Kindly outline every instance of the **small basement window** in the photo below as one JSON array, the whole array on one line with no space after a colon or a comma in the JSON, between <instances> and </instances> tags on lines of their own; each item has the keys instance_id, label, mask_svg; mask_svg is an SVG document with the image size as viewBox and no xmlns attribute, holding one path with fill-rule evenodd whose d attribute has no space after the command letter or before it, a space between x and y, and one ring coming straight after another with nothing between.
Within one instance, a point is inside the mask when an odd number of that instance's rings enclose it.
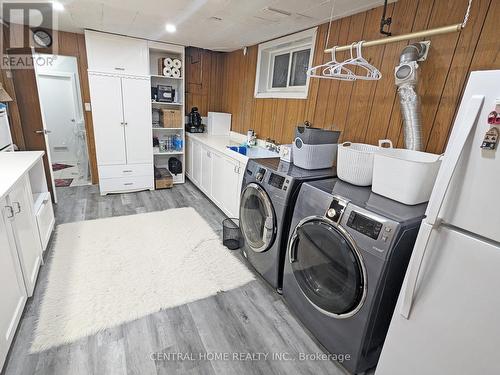
<instances>
[{"instance_id":1,"label":"small basement window","mask_svg":"<svg viewBox=\"0 0 500 375\"><path fill-rule=\"evenodd\" d=\"M313 28L305 31L274 40L260 44L259 43L255 87L255 98L292 98L307 99L309 80L306 73L312 63L317 28Z\"/></svg>"}]
</instances>

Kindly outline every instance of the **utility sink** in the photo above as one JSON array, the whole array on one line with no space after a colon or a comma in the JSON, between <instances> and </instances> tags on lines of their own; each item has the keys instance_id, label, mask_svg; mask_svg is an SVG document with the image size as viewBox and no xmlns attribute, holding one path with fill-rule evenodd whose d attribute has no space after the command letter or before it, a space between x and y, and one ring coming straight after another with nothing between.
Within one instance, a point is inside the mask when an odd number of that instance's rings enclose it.
<instances>
[{"instance_id":1,"label":"utility sink","mask_svg":"<svg viewBox=\"0 0 500 375\"><path fill-rule=\"evenodd\" d=\"M280 155L276 152L274 152L261 147L234 146L227 146L230 150L234 151L246 156L249 158L266 158L277 157Z\"/></svg>"}]
</instances>

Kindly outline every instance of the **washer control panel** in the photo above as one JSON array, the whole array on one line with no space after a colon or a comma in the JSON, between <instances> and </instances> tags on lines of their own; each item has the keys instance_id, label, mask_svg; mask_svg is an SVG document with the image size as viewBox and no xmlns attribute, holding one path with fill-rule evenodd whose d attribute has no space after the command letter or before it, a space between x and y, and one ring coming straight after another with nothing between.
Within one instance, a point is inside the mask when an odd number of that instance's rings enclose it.
<instances>
[{"instance_id":1,"label":"washer control panel","mask_svg":"<svg viewBox=\"0 0 500 375\"><path fill-rule=\"evenodd\" d=\"M287 191L290 183L290 178L274 173L271 173L268 180L268 184L271 186L284 191Z\"/></svg>"}]
</instances>

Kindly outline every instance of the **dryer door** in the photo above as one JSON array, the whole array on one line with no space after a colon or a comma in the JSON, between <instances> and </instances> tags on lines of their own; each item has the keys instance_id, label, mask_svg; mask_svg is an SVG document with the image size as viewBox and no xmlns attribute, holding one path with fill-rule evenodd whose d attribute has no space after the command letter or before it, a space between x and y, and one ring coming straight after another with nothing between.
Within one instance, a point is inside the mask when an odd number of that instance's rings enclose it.
<instances>
[{"instance_id":1,"label":"dryer door","mask_svg":"<svg viewBox=\"0 0 500 375\"><path fill-rule=\"evenodd\" d=\"M327 218L316 216L303 219L295 229L292 235L289 248L289 258L295 279L304 295L315 308L328 315L338 318L345 318L354 315L361 307L366 296L366 273L361 256L352 238L343 228Z\"/></svg>"},{"instance_id":2,"label":"dryer door","mask_svg":"<svg viewBox=\"0 0 500 375\"><path fill-rule=\"evenodd\" d=\"M247 246L256 252L263 252L270 248L274 241L276 233L276 219L273 207L270 199L268 195L261 186L255 183L251 183L246 186L241 195L240 212L240 227Z\"/></svg>"}]
</instances>

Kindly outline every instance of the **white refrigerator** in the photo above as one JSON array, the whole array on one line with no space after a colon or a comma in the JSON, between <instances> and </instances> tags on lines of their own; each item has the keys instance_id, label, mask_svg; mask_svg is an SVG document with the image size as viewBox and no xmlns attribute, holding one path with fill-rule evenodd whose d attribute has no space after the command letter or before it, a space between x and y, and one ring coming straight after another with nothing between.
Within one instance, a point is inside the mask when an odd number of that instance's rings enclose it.
<instances>
[{"instance_id":1,"label":"white refrigerator","mask_svg":"<svg viewBox=\"0 0 500 375\"><path fill-rule=\"evenodd\" d=\"M419 375L500 374L500 243L500 150L488 150L480 148L487 131L493 126L488 123L488 116L500 100L500 70L472 72L466 87L431 197L424 221L421 227L376 371L376 375Z\"/></svg>"}]
</instances>

